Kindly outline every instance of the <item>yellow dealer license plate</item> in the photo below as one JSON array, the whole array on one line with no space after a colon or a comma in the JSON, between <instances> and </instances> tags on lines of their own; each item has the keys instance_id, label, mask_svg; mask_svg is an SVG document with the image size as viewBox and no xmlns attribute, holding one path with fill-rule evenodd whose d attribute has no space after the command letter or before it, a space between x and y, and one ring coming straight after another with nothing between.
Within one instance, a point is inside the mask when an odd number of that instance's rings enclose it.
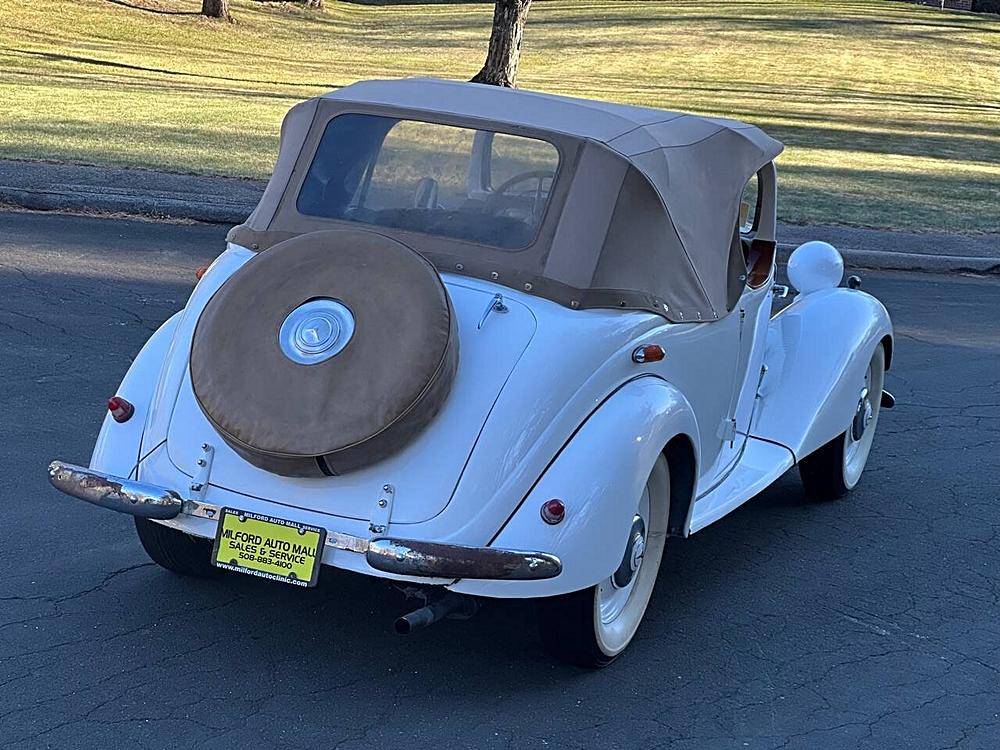
<instances>
[{"instance_id":1,"label":"yellow dealer license plate","mask_svg":"<svg viewBox=\"0 0 1000 750\"><path fill-rule=\"evenodd\" d=\"M319 527L229 508L223 508L217 530L212 559L214 565L227 570L306 587L316 585L325 539L326 531Z\"/></svg>"}]
</instances>

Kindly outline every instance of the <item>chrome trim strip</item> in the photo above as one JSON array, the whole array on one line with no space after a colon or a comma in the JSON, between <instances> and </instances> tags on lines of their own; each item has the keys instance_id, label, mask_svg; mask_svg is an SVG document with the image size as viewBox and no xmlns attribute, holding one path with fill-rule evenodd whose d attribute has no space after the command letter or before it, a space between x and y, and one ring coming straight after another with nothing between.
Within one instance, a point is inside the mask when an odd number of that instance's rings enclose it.
<instances>
[{"instance_id":1,"label":"chrome trim strip","mask_svg":"<svg viewBox=\"0 0 1000 750\"><path fill-rule=\"evenodd\" d=\"M541 580L558 576L562 569L561 561L555 556L547 553L506 550L487 547L472 547L415 540L384 538L369 539L328 530L325 547L364 554L369 565L376 570L402 575L420 577L490 580ZM178 492L152 484L125 479L79 466L54 461L49 464L49 480L53 486L66 494L102 507L135 516L160 520L173 519L182 514L217 521L221 507L189 499L183 499Z\"/></svg>"}]
</instances>

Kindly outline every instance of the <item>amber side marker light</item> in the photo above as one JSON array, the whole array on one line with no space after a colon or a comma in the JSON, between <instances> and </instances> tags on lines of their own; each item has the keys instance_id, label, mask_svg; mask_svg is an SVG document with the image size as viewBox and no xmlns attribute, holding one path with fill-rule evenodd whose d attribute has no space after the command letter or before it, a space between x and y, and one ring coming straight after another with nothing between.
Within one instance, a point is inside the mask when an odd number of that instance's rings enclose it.
<instances>
[{"instance_id":1,"label":"amber side marker light","mask_svg":"<svg viewBox=\"0 0 1000 750\"><path fill-rule=\"evenodd\" d=\"M632 361L639 364L662 361L665 357L665 351L659 344L650 344L649 345L641 346L635 349L632 354Z\"/></svg>"},{"instance_id":2,"label":"amber side marker light","mask_svg":"<svg viewBox=\"0 0 1000 750\"><path fill-rule=\"evenodd\" d=\"M542 519L548 524L553 525L560 523L565 518L565 505L560 499L552 499L543 503L540 510Z\"/></svg>"},{"instance_id":3,"label":"amber side marker light","mask_svg":"<svg viewBox=\"0 0 1000 750\"><path fill-rule=\"evenodd\" d=\"M198 267L195 271L196 280L200 281L207 271L209 267L207 265L203 265Z\"/></svg>"},{"instance_id":4,"label":"amber side marker light","mask_svg":"<svg viewBox=\"0 0 1000 750\"><path fill-rule=\"evenodd\" d=\"M107 403L109 412L115 421L119 423L123 423L129 420L134 415L134 406L125 399L119 396L114 396L109 398Z\"/></svg>"}]
</instances>

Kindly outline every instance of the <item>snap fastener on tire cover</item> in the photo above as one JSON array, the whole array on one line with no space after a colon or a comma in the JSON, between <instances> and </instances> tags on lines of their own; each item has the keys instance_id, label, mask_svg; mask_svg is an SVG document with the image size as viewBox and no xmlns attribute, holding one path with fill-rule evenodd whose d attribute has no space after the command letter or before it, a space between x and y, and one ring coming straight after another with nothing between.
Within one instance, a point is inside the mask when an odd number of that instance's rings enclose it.
<instances>
[{"instance_id":1,"label":"snap fastener on tire cover","mask_svg":"<svg viewBox=\"0 0 1000 750\"><path fill-rule=\"evenodd\" d=\"M290 476L318 476L343 473L376 463L406 445L434 418L450 391L457 367L459 343L454 312L440 275L424 257L397 240L366 230L331 230L298 235L256 255L224 282L202 311L192 340L190 371L193 390L200 407L221 437L246 460L267 471ZM385 363L386 343L392 344L392 365Z\"/></svg>"}]
</instances>

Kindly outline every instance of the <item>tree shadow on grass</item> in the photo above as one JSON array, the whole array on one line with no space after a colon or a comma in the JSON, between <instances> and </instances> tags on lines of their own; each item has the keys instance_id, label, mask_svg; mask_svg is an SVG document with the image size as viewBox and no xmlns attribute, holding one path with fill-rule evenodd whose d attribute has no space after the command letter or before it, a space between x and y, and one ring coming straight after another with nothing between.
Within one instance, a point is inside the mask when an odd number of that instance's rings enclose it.
<instances>
[{"instance_id":1,"label":"tree shadow on grass","mask_svg":"<svg viewBox=\"0 0 1000 750\"><path fill-rule=\"evenodd\" d=\"M849 128L823 125L818 127L813 126L776 123L766 128L771 135L787 144L820 149L899 156L948 158L964 162L975 161L990 163L1000 159L999 128L988 135L970 136L963 133L960 128L955 128L953 132L934 134L921 133L913 134L881 130L874 126L867 128Z\"/></svg>"},{"instance_id":2,"label":"tree shadow on grass","mask_svg":"<svg viewBox=\"0 0 1000 750\"><path fill-rule=\"evenodd\" d=\"M449 5L492 5L494 0L340 0L348 4L367 6L394 6L417 5L430 5L434 4Z\"/></svg>"},{"instance_id":3,"label":"tree shadow on grass","mask_svg":"<svg viewBox=\"0 0 1000 750\"><path fill-rule=\"evenodd\" d=\"M301 82L280 81L245 78L241 78L159 68L137 65L92 57L19 49L9 49L11 53L45 59L51 61L70 62L147 73L156 73L187 78L207 79L248 84L262 84L284 86L302 86ZM338 88L336 84L317 83L310 85Z\"/></svg>"},{"instance_id":4,"label":"tree shadow on grass","mask_svg":"<svg viewBox=\"0 0 1000 750\"><path fill-rule=\"evenodd\" d=\"M109 3L136 10L157 14L166 15L189 16L197 16L202 14L196 11L186 11L162 9L133 4L122 0L107 0Z\"/></svg>"},{"instance_id":5,"label":"tree shadow on grass","mask_svg":"<svg viewBox=\"0 0 1000 750\"><path fill-rule=\"evenodd\" d=\"M652 81L643 82L633 81L614 88L642 95L648 99L669 101L669 97L708 95L713 97L728 96L744 102L754 102L767 99L828 107L832 102L841 107L848 105L859 107L890 105L909 108L917 107L948 112L961 110L990 115L1000 112L1000 102L984 99L975 101L959 94L894 91L890 93L853 86L843 83L801 84L791 85L786 83L741 81L735 85L690 79L685 83L671 81L667 83Z\"/></svg>"},{"instance_id":6,"label":"tree shadow on grass","mask_svg":"<svg viewBox=\"0 0 1000 750\"><path fill-rule=\"evenodd\" d=\"M254 100L272 100L293 105L314 94L316 90L333 90L341 88L343 84L318 83L303 83L293 90L263 91L235 85L223 86L186 80L180 81L170 78L169 83L169 93L177 95L204 95L214 97L231 97L247 102ZM104 89L114 87L116 91L153 95L164 94L165 80L154 76L124 76L111 74L104 76L82 73L47 74L52 88L60 90L72 87L86 86L92 89ZM11 71L8 75L30 81L38 76L33 71Z\"/></svg>"},{"instance_id":7,"label":"tree shadow on grass","mask_svg":"<svg viewBox=\"0 0 1000 750\"><path fill-rule=\"evenodd\" d=\"M796 223L818 223L924 232L971 233L992 233L1000 231L994 208L996 184L995 175L986 173L930 172L925 169L872 169L822 166L815 164L782 164L779 159L780 220Z\"/></svg>"}]
</instances>

